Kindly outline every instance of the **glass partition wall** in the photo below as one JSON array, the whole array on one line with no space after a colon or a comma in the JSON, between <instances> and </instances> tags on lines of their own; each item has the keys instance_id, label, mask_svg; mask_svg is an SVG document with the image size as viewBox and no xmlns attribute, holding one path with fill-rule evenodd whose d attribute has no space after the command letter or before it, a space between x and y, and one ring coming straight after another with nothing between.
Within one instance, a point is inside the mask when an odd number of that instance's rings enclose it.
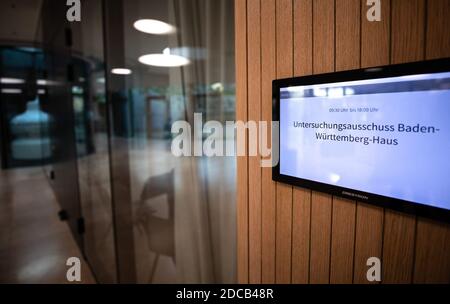
<instances>
[{"instance_id":1,"label":"glass partition wall","mask_svg":"<svg viewBox=\"0 0 450 304\"><path fill-rule=\"evenodd\" d=\"M84 221L83 250L97 280L102 283L113 283L118 282L117 273L117 263L115 251L114 226L112 202L108 128L108 107L106 95L105 65L104 52L103 5L101 1L83 1L81 9L82 22L71 22L71 35L73 54L73 77L74 81L71 88L77 156L78 184L81 208ZM79 58L84 59L81 63Z\"/></svg>"},{"instance_id":2,"label":"glass partition wall","mask_svg":"<svg viewBox=\"0 0 450 304\"><path fill-rule=\"evenodd\" d=\"M64 0L30 0L31 6L23 13L36 15L36 38L21 43L0 41L0 135L2 168L36 165L42 166L61 209L60 218L66 220L76 241L99 283L232 283L236 281L236 212L235 208L236 158L229 156L175 156L171 149L173 139L179 135L179 128L171 129L175 122L184 122L192 133L188 141L191 145L194 135L205 141L213 132L202 132L202 124L212 120L224 127L226 121L235 121L234 40L234 0L99 0L81 1L81 21L69 22L66 17L68 6ZM223 135L219 132L215 135L216 143L224 147L234 143L234 134Z\"/></svg>"},{"instance_id":3,"label":"glass partition wall","mask_svg":"<svg viewBox=\"0 0 450 304\"><path fill-rule=\"evenodd\" d=\"M234 21L232 0L138 0L124 1L105 1L105 26L106 82L110 107L110 143L113 198L119 281L146 283L234 283L236 274L235 157L208 157L204 156L176 157L171 152L172 139L179 133L172 133L172 124L177 121L187 121L194 133L194 117L201 123L212 120L222 123L235 120L234 51Z\"/></svg>"},{"instance_id":4,"label":"glass partition wall","mask_svg":"<svg viewBox=\"0 0 450 304\"><path fill-rule=\"evenodd\" d=\"M52 117L50 130L51 150L54 154L46 169L50 177L50 182L61 209L60 217L67 221L78 244L98 281L102 283L111 283L118 282L111 188L111 177L108 128L108 105L106 97L105 76L103 10L103 2L99 0L82 2L81 10L82 22L68 22L66 18L67 7L65 1L44 0L41 7L42 39L44 62L43 82L47 84L45 88L46 105L45 109Z\"/></svg>"}]
</instances>

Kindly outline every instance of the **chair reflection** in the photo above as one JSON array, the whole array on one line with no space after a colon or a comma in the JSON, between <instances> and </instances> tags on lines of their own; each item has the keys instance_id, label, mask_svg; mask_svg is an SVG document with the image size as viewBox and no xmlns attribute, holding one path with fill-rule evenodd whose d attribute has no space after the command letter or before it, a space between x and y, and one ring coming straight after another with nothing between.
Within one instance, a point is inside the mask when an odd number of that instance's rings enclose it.
<instances>
[{"instance_id":1,"label":"chair reflection","mask_svg":"<svg viewBox=\"0 0 450 304\"><path fill-rule=\"evenodd\" d=\"M175 202L174 185L174 169L169 172L158 176L151 177L145 182L144 187L139 200L137 203L136 216L138 229L144 234L147 240L147 244L149 251L154 253L155 257L150 270L150 274L148 282L152 283L160 256L162 255L170 257L175 264L175 244L174 221L174 206ZM166 195L167 199L167 207L168 211L166 216L161 216L160 212L148 202L151 199L162 195Z\"/></svg>"}]
</instances>

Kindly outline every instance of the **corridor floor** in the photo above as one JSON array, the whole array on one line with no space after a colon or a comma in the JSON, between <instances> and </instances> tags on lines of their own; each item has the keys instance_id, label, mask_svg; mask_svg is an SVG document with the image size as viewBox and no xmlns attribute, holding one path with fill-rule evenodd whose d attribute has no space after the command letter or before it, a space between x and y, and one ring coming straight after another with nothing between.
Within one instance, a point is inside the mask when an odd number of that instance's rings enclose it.
<instances>
[{"instance_id":1,"label":"corridor floor","mask_svg":"<svg viewBox=\"0 0 450 304\"><path fill-rule=\"evenodd\" d=\"M66 264L66 260L70 257L79 257L81 261L81 283L96 283L87 264L82 258L80 251L73 238L67 224L59 220L58 215L59 207L42 168L25 168L27 169L0 170L0 283L69 283L66 278L66 273L69 268Z\"/></svg>"}]
</instances>

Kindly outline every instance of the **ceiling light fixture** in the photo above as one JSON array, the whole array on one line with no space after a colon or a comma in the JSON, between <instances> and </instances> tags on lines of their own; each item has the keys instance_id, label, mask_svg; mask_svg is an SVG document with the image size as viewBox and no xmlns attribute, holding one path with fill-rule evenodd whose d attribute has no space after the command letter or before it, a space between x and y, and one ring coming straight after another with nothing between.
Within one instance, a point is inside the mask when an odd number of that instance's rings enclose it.
<instances>
[{"instance_id":1,"label":"ceiling light fixture","mask_svg":"<svg viewBox=\"0 0 450 304\"><path fill-rule=\"evenodd\" d=\"M142 32L151 34L160 35L171 34L176 32L176 28L174 26L162 21L157 20L153 19L142 19L135 21L133 25L135 29Z\"/></svg>"},{"instance_id":2,"label":"ceiling light fixture","mask_svg":"<svg viewBox=\"0 0 450 304\"><path fill-rule=\"evenodd\" d=\"M141 56L138 60L142 63L147 65L161 67L178 67L186 65L190 63L190 60L185 57L171 54L169 48L165 48L162 54L149 54Z\"/></svg>"},{"instance_id":3,"label":"ceiling light fixture","mask_svg":"<svg viewBox=\"0 0 450 304\"><path fill-rule=\"evenodd\" d=\"M21 94L22 92L22 90L21 89L7 88L3 88L5 89L1 89L1 93L6 94Z\"/></svg>"},{"instance_id":4,"label":"ceiling light fixture","mask_svg":"<svg viewBox=\"0 0 450 304\"><path fill-rule=\"evenodd\" d=\"M113 68L111 71L112 74L123 75L129 75L133 72L129 69L125 68Z\"/></svg>"},{"instance_id":5,"label":"ceiling light fixture","mask_svg":"<svg viewBox=\"0 0 450 304\"><path fill-rule=\"evenodd\" d=\"M0 78L0 83L5 84L21 84L25 82L25 80L24 79L12 78Z\"/></svg>"},{"instance_id":6,"label":"ceiling light fixture","mask_svg":"<svg viewBox=\"0 0 450 304\"><path fill-rule=\"evenodd\" d=\"M43 79L39 79L36 81L37 85L42 86L46 86L53 85L56 83L50 80Z\"/></svg>"}]
</instances>

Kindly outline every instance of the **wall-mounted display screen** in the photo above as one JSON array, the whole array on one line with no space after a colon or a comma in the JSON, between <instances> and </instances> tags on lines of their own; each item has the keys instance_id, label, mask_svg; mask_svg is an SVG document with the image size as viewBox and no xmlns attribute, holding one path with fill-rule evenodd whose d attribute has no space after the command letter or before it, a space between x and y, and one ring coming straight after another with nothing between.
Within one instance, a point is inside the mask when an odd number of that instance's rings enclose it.
<instances>
[{"instance_id":1,"label":"wall-mounted display screen","mask_svg":"<svg viewBox=\"0 0 450 304\"><path fill-rule=\"evenodd\" d=\"M450 60L445 59L431 61L279 80L273 81L274 119L280 121L279 140L274 146L279 146L279 162L272 172L274 180L311 188L355 200L379 204L399 210L430 216L449 221L450 210Z\"/></svg>"}]
</instances>

